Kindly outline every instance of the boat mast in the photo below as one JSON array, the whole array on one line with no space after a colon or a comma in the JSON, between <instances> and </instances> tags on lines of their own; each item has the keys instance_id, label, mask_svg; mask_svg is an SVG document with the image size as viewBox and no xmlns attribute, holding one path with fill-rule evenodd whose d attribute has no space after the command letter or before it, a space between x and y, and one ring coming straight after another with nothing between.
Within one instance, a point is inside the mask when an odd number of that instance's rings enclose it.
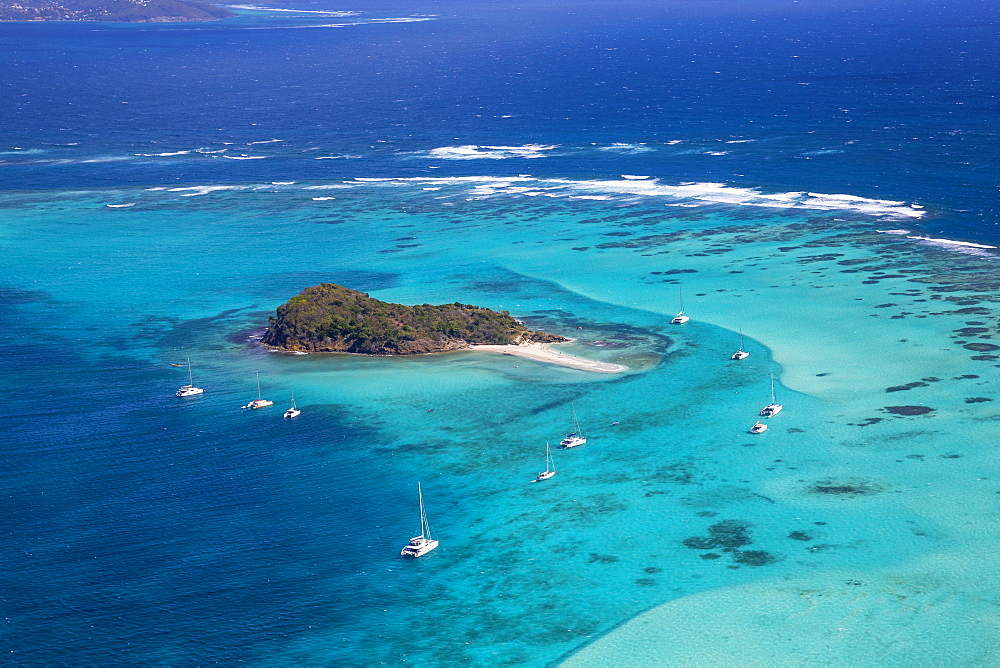
<instances>
[{"instance_id":1,"label":"boat mast","mask_svg":"<svg viewBox=\"0 0 1000 668\"><path fill-rule=\"evenodd\" d=\"M775 404L776 402L774 386L774 377L772 372L771 377L771 404Z\"/></svg>"},{"instance_id":2,"label":"boat mast","mask_svg":"<svg viewBox=\"0 0 1000 668\"><path fill-rule=\"evenodd\" d=\"M258 387L258 402L262 399L260 382L259 379L259 372L256 372L257 383Z\"/></svg>"},{"instance_id":3,"label":"boat mast","mask_svg":"<svg viewBox=\"0 0 1000 668\"><path fill-rule=\"evenodd\" d=\"M583 436L582 431L580 427L575 409L575 402L573 402L572 405L573 425L574 429L574 433L575 433L582 437Z\"/></svg>"},{"instance_id":4,"label":"boat mast","mask_svg":"<svg viewBox=\"0 0 1000 668\"><path fill-rule=\"evenodd\" d=\"M680 309L679 313L683 313L683 298L682 287L678 286L679 297L679 301Z\"/></svg>"},{"instance_id":5,"label":"boat mast","mask_svg":"<svg viewBox=\"0 0 1000 668\"><path fill-rule=\"evenodd\" d=\"M189 385L193 385L193 378L191 366L190 362L190 358L187 358L187 366L189 370Z\"/></svg>"},{"instance_id":6,"label":"boat mast","mask_svg":"<svg viewBox=\"0 0 1000 668\"><path fill-rule=\"evenodd\" d=\"M421 485L418 481L418 493L420 514L421 530L421 537L431 540L431 534L429 524L425 515L422 493Z\"/></svg>"}]
</instances>

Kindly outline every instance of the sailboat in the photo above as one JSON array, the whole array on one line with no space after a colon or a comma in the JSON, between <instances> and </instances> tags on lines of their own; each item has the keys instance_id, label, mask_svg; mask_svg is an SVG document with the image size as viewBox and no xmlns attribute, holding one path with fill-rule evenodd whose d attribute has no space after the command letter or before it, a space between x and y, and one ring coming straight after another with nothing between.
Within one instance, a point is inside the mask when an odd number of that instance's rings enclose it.
<instances>
[{"instance_id":1,"label":"sailboat","mask_svg":"<svg viewBox=\"0 0 1000 668\"><path fill-rule=\"evenodd\" d=\"M683 299L682 290L679 286L679 294L680 310L675 317L671 320L671 324L684 324L690 320L689 316L685 315L683 311Z\"/></svg>"},{"instance_id":2,"label":"sailboat","mask_svg":"<svg viewBox=\"0 0 1000 668\"><path fill-rule=\"evenodd\" d=\"M411 538L409 542L400 552L401 556L419 557L434 549L438 546L439 541L432 538L424 507L421 487L418 481L418 491L420 518L420 535Z\"/></svg>"},{"instance_id":3,"label":"sailboat","mask_svg":"<svg viewBox=\"0 0 1000 668\"><path fill-rule=\"evenodd\" d=\"M259 372L257 372L258 399L252 401L241 408L257 409L273 405L274 402L267 400L261 398L261 389L259 376Z\"/></svg>"},{"instance_id":4,"label":"sailboat","mask_svg":"<svg viewBox=\"0 0 1000 668\"><path fill-rule=\"evenodd\" d=\"M772 417L781 411L783 407L782 405L776 403L774 388L774 378L772 372L771 377L771 402L760 411L760 415L766 417Z\"/></svg>"},{"instance_id":5,"label":"sailboat","mask_svg":"<svg viewBox=\"0 0 1000 668\"><path fill-rule=\"evenodd\" d=\"M536 481L546 480L552 477L556 474L556 470L554 468L554 463L551 455L549 443L546 443L546 466L544 471L539 473L536 478Z\"/></svg>"},{"instance_id":6,"label":"sailboat","mask_svg":"<svg viewBox=\"0 0 1000 668\"><path fill-rule=\"evenodd\" d=\"M571 448L585 444L587 440L583 434L577 418L574 403L572 408L573 420L573 430L560 443L561 448Z\"/></svg>"},{"instance_id":7,"label":"sailboat","mask_svg":"<svg viewBox=\"0 0 1000 668\"><path fill-rule=\"evenodd\" d=\"M283 417L285 419L290 419L298 416L301 412L301 410L297 409L294 396L294 391L292 391L291 396L292 406L284 412Z\"/></svg>"},{"instance_id":8,"label":"sailboat","mask_svg":"<svg viewBox=\"0 0 1000 668\"><path fill-rule=\"evenodd\" d=\"M768 429L768 425L767 425L759 420L750 428L749 432L752 434L759 434Z\"/></svg>"},{"instance_id":9,"label":"sailboat","mask_svg":"<svg viewBox=\"0 0 1000 668\"><path fill-rule=\"evenodd\" d=\"M750 353L743 350L743 337L742 330L740 330L740 345L738 351L734 353L731 357L732 360L740 360L745 359L749 357Z\"/></svg>"},{"instance_id":10,"label":"sailboat","mask_svg":"<svg viewBox=\"0 0 1000 668\"><path fill-rule=\"evenodd\" d=\"M203 388L200 388L193 386L193 377L189 358L188 357L186 365L189 371L189 384L182 386L175 392L175 396L180 397L185 397L197 395L204 392Z\"/></svg>"}]
</instances>

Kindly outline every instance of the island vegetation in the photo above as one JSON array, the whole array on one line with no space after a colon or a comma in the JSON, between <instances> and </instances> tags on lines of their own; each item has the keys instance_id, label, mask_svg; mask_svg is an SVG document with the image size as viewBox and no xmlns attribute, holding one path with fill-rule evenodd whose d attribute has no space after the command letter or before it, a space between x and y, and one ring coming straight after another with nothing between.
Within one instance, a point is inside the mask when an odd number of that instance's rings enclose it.
<instances>
[{"instance_id":1,"label":"island vegetation","mask_svg":"<svg viewBox=\"0 0 1000 668\"><path fill-rule=\"evenodd\" d=\"M134 23L208 21L237 16L233 12L218 6L192 0L0 0L0 21L97 21Z\"/></svg>"},{"instance_id":2,"label":"island vegetation","mask_svg":"<svg viewBox=\"0 0 1000 668\"><path fill-rule=\"evenodd\" d=\"M564 337L540 331L531 331L508 313L459 303L436 305L425 304L410 306L379 301L364 293L331 283L324 283L306 289L277 309L276 317L272 317L261 343L274 348L292 351L321 352L341 352L383 355L400 355L421 354L466 348L472 345L503 345L567 341Z\"/></svg>"}]
</instances>

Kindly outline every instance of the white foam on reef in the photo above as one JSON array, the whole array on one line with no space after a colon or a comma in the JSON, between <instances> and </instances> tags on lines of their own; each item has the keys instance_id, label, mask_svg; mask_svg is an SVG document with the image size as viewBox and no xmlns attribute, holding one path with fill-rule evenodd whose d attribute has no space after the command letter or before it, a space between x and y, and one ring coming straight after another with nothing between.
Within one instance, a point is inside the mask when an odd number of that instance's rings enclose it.
<instances>
[{"instance_id":1,"label":"white foam on reef","mask_svg":"<svg viewBox=\"0 0 1000 668\"><path fill-rule=\"evenodd\" d=\"M314 201L322 201L335 200L338 198L330 196L326 196L324 197L312 197L311 199Z\"/></svg>"},{"instance_id":2,"label":"white foam on reef","mask_svg":"<svg viewBox=\"0 0 1000 668\"><path fill-rule=\"evenodd\" d=\"M527 144L520 146L487 146L471 145L439 147L419 154L423 157L436 159L455 160L494 159L522 158L529 159L547 157L546 152L558 148L555 145Z\"/></svg>"},{"instance_id":3,"label":"white foam on reef","mask_svg":"<svg viewBox=\"0 0 1000 668\"><path fill-rule=\"evenodd\" d=\"M419 17L407 17L393 18L371 19L367 22L374 23L400 23L419 22L435 20L435 18L431 16L421 16Z\"/></svg>"},{"instance_id":4,"label":"white foam on reef","mask_svg":"<svg viewBox=\"0 0 1000 668\"><path fill-rule=\"evenodd\" d=\"M461 185L470 183L495 184L510 182L523 182L536 181L532 178L520 176L513 177L465 176L463 177L356 177L352 180L359 183L386 183L390 184L421 183L440 185Z\"/></svg>"},{"instance_id":5,"label":"white foam on reef","mask_svg":"<svg viewBox=\"0 0 1000 668\"><path fill-rule=\"evenodd\" d=\"M835 210L852 210L879 216L901 218L918 218L924 215L924 211L915 209L904 202L900 201L873 199L843 194L823 194L809 192L803 202L804 208Z\"/></svg>"},{"instance_id":6,"label":"white foam on reef","mask_svg":"<svg viewBox=\"0 0 1000 668\"><path fill-rule=\"evenodd\" d=\"M283 8L278 8L248 4L235 4L231 5L224 5L229 8L256 11L275 12L299 14L305 14L326 16L345 17L359 15L359 12L346 10L302 10Z\"/></svg>"},{"instance_id":7,"label":"white foam on reef","mask_svg":"<svg viewBox=\"0 0 1000 668\"><path fill-rule=\"evenodd\" d=\"M133 160L135 156L102 156L98 157L76 161L72 160L60 160L54 161L58 164L72 164L76 163L83 164L102 163L119 162Z\"/></svg>"},{"instance_id":8,"label":"white foam on reef","mask_svg":"<svg viewBox=\"0 0 1000 668\"><path fill-rule=\"evenodd\" d=\"M172 188L157 187L148 189L150 191L163 191L181 193L181 197L189 197L209 194L213 192L222 191L238 191L248 189L248 186L205 185L207 186L176 187Z\"/></svg>"},{"instance_id":9,"label":"white foam on reef","mask_svg":"<svg viewBox=\"0 0 1000 668\"><path fill-rule=\"evenodd\" d=\"M600 196L611 199L615 196L634 197L656 197L677 201L667 201L666 205L679 206L722 204L770 208L811 209L829 211L851 211L889 220L915 219L925 215L925 211L901 201L874 199L845 194L828 194L809 192L764 193L754 188L746 188L711 182L687 182L674 185L664 184L654 179L592 180L586 181L562 179L534 179L530 177L470 177L455 177L355 178L356 182L373 183L423 183L434 186L473 184L473 188L469 194L477 197L507 195L563 197ZM529 188L523 185L529 182L533 183Z\"/></svg>"},{"instance_id":10,"label":"white foam on reef","mask_svg":"<svg viewBox=\"0 0 1000 668\"><path fill-rule=\"evenodd\" d=\"M972 255L996 257L995 253L986 252L992 250L997 250L997 246L958 241L947 239L922 236L907 236L907 238L915 240L922 245L928 245Z\"/></svg>"},{"instance_id":11,"label":"white foam on reef","mask_svg":"<svg viewBox=\"0 0 1000 668\"><path fill-rule=\"evenodd\" d=\"M138 153L133 155L144 157L165 157L182 155L186 155L191 153L193 151L187 150L183 150L179 151L172 152L152 153Z\"/></svg>"},{"instance_id":12,"label":"white foam on reef","mask_svg":"<svg viewBox=\"0 0 1000 668\"><path fill-rule=\"evenodd\" d=\"M0 156L11 155L15 155L20 156L24 155L41 154L49 151L42 149L26 149L17 147L13 147L8 151L0 151Z\"/></svg>"},{"instance_id":13,"label":"white foam on reef","mask_svg":"<svg viewBox=\"0 0 1000 668\"><path fill-rule=\"evenodd\" d=\"M225 155L221 157L226 159L237 160L251 160L264 159L269 156L251 156L247 155L233 156Z\"/></svg>"},{"instance_id":14,"label":"white foam on reef","mask_svg":"<svg viewBox=\"0 0 1000 668\"><path fill-rule=\"evenodd\" d=\"M403 17L363 19L333 24L280 25L270 26L249 27L241 28L245 30L272 30L295 29L336 28L341 28L353 26L418 22L431 21L436 20L435 18L426 16L418 17Z\"/></svg>"},{"instance_id":15,"label":"white foam on reef","mask_svg":"<svg viewBox=\"0 0 1000 668\"><path fill-rule=\"evenodd\" d=\"M131 203L115 204L105 204L106 207L114 209L125 208L131 207L135 205L135 202L129 202Z\"/></svg>"},{"instance_id":16,"label":"white foam on reef","mask_svg":"<svg viewBox=\"0 0 1000 668\"><path fill-rule=\"evenodd\" d=\"M622 178L629 180L646 180L652 177L649 176L631 175L621 174Z\"/></svg>"},{"instance_id":17,"label":"white foam on reef","mask_svg":"<svg viewBox=\"0 0 1000 668\"><path fill-rule=\"evenodd\" d=\"M314 158L316 160L346 159L359 159L364 157L360 155L356 155L344 154L345 155L322 156Z\"/></svg>"},{"instance_id":18,"label":"white foam on reef","mask_svg":"<svg viewBox=\"0 0 1000 668\"><path fill-rule=\"evenodd\" d=\"M642 143L614 143L607 146L599 146L597 150L609 152L616 152L631 155L643 153L652 152L654 149Z\"/></svg>"},{"instance_id":19,"label":"white foam on reef","mask_svg":"<svg viewBox=\"0 0 1000 668\"><path fill-rule=\"evenodd\" d=\"M285 140L273 138L272 139L259 141L249 142L246 144L249 145L267 144L272 143L282 142Z\"/></svg>"}]
</instances>

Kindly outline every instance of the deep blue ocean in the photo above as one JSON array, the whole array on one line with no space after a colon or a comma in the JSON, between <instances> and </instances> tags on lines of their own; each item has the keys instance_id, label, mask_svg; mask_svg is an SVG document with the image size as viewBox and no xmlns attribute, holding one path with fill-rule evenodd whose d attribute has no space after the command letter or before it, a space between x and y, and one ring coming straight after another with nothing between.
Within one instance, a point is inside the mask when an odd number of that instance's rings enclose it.
<instances>
[{"instance_id":1,"label":"deep blue ocean","mask_svg":"<svg viewBox=\"0 0 1000 668\"><path fill-rule=\"evenodd\" d=\"M525 665L732 665L744 640L780 665L991 665L1000 646L992 618L1000 585L970 564L988 564L1000 542L997 528L993 343L1000 295L992 246L1000 244L1000 21L992 2L807 0L371 2L356 6L318 2L241 6L238 19L191 24L0 23L0 323L2 514L0 661L7 664ZM608 376L483 353L403 358L271 354L252 344L278 304L319 282L337 282L392 302L478 303L575 338L567 353L628 365L629 373ZM397 556L417 526L416 481L420 480L441 548L417 561ZM557 453L557 478L529 484L569 425L573 405L591 439L586 447ZM773 373L787 408L761 441L746 435ZM802 611L775 591L803 579L796 602L831 587ZM189 357L200 397L175 398ZM257 371L272 409L240 411L256 394ZM752 357L739 366L727 359L743 331ZM773 628L739 616L750 610L787 617ZM878 412L886 404L931 407L933 414ZM671 329L681 289L691 324ZM293 390L303 415L280 419ZM828 635L854 628L850 642Z\"/></svg>"}]
</instances>

